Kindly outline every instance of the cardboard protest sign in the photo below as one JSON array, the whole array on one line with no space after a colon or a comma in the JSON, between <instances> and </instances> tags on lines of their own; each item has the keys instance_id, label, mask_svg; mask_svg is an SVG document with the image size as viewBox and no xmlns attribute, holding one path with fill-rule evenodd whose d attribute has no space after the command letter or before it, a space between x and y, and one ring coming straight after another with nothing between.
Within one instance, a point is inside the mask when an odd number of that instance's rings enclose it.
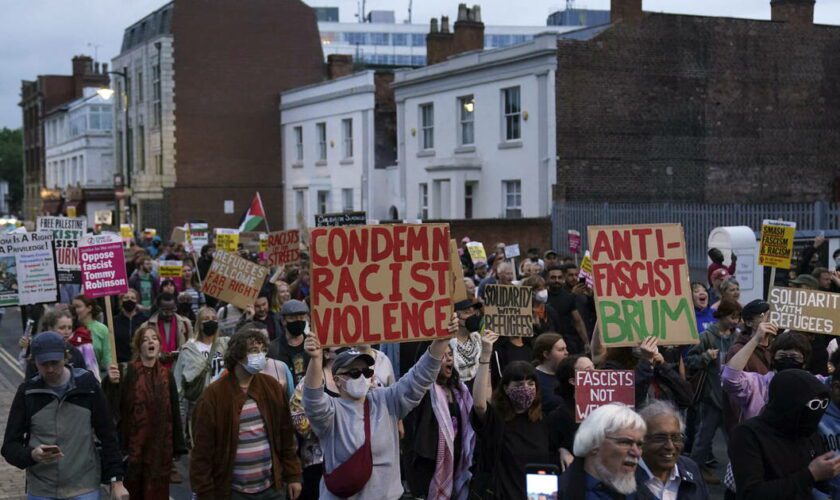
<instances>
[{"instance_id":1,"label":"cardboard protest sign","mask_svg":"<svg viewBox=\"0 0 840 500\"><path fill-rule=\"evenodd\" d=\"M652 225L592 226L588 227L597 315L600 321L602 339L606 347L634 346L649 336L657 337L659 345L695 344L699 341L689 279L685 245L682 226L678 224L650 224Z\"/></svg>"},{"instance_id":2,"label":"cardboard protest sign","mask_svg":"<svg viewBox=\"0 0 840 500\"><path fill-rule=\"evenodd\" d=\"M316 227L329 227L342 226L365 225L367 222L367 214L363 211L359 211L355 212L336 213L326 214L316 214L315 217Z\"/></svg>"},{"instance_id":3,"label":"cardboard protest sign","mask_svg":"<svg viewBox=\"0 0 840 500\"><path fill-rule=\"evenodd\" d=\"M594 286L594 281L592 271L592 263L590 253L588 250L585 253L580 265L579 276L584 278L588 287L593 288Z\"/></svg>"},{"instance_id":4,"label":"cardboard protest sign","mask_svg":"<svg viewBox=\"0 0 840 500\"><path fill-rule=\"evenodd\" d=\"M466 290L462 265L459 257L456 240L451 239L449 248L450 256L450 263L452 287L452 299L453 303L460 302L469 298Z\"/></svg>"},{"instance_id":5,"label":"cardboard protest sign","mask_svg":"<svg viewBox=\"0 0 840 500\"><path fill-rule=\"evenodd\" d=\"M78 241L85 233L87 225L85 218L49 217L38 217L36 227L38 232L47 232L52 234L55 251L56 271L58 284L81 284L81 270L78 251Z\"/></svg>"},{"instance_id":6,"label":"cardboard protest sign","mask_svg":"<svg viewBox=\"0 0 840 500\"><path fill-rule=\"evenodd\" d=\"M188 239L187 235L187 231L185 227L176 226L172 230L170 237L170 241L174 243L179 244L186 245Z\"/></svg>"},{"instance_id":7,"label":"cardboard protest sign","mask_svg":"<svg viewBox=\"0 0 840 500\"><path fill-rule=\"evenodd\" d=\"M239 243L239 229L215 228L215 242L217 249L229 252L237 252Z\"/></svg>"},{"instance_id":8,"label":"cardboard protest sign","mask_svg":"<svg viewBox=\"0 0 840 500\"><path fill-rule=\"evenodd\" d=\"M81 265L82 283L85 296L92 298L123 294L128 290L123 244L121 237L113 233L103 233L99 235L88 234L79 239L79 253Z\"/></svg>"},{"instance_id":9,"label":"cardboard protest sign","mask_svg":"<svg viewBox=\"0 0 840 500\"><path fill-rule=\"evenodd\" d=\"M568 230L568 237L569 249L570 253L574 254L578 254L580 250L582 242L581 235L579 231L575 230Z\"/></svg>"},{"instance_id":10,"label":"cardboard protest sign","mask_svg":"<svg viewBox=\"0 0 840 500\"><path fill-rule=\"evenodd\" d=\"M504 250L506 259L512 259L520 256L520 250L518 242L517 244L506 245Z\"/></svg>"},{"instance_id":11,"label":"cardboard protest sign","mask_svg":"<svg viewBox=\"0 0 840 500\"><path fill-rule=\"evenodd\" d=\"M187 241L185 248L188 252L200 254L202 248L209 243L209 227L207 223L187 223Z\"/></svg>"},{"instance_id":12,"label":"cardboard protest sign","mask_svg":"<svg viewBox=\"0 0 840 500\"><path fill-rule=\"evenodd\" d=\"M207 275L202 284L202 291L206 294L234 305L240 309L244 309L253 304L258 295L268 273L268 269L232 253L218 250L214 254L214 258Z\"/></svg>"},{"instance_id":13,"label":"cardboard protest sign","mask_svg":"<svg viewBox=\"0 0 840 500\"><path fill-rule=\"evenodd\" d=\"M46 232L13 232L0 236L0 307L54 302L58 301L58 286L53 255L53 235Z\"/></svg>"},{"instance_id":14,"label":"cardboard protest sign","mask_svg":"<svg viewBox=\"0 0 840 500\"><path fill-rule=\"evenodd\" d=\"M267 258L269 266L277 266L300 262L300 231L296 229L291 230L274 232L268 234L268 243Z\"/></svg>"},{"instance_id":15,"label":"cardboard protest sign","mask_svg":"<svg viewBox=\"0 0 840 500\"><path fill-rule=\"evenodd\" d=\"M508 285L487 285L484 290L484 327L502 336L533 336L532 291L531 287Z\"/></svg>"},{"instance_id":16,"label":"cardboard protest sign","mask_svg":"<svg viewBox=\"0 0 840 500\"><path fill-rule=\"evenodd\" d=\"M382 226L323 227L312 229L310 233L312 327L322 344L328 346L430 340L449 337L448 325L452 315L449 224L407 225L398 224Z\"/></svg>"},{"instance_id":17,"label":"cardboard protest sign","mask_svg":"<svg viewBox=\"0 0 840 500\"><path fill-rule=\"evenodd\" d=\"M832 335L840 335L840 294L815 290L799 289L780 287L772 287L769 292L768 301L771 306L770 322L784 329Z\"/></svg>"},{"instance_id":18,"label":"cardboard protest sign","mask_svg":"<svg viewBox=\"0 0 840 500\"><path fill-rule=\"evenodd\" d=\"M183 261L176 260L159 261L158 272L159 280L161 281L168 279L174 281L178 290L183 290L182 284L183 274Z\"/></svg>"},{"instance_id":19,"label":"cardboard protest sign","mask_svg":"<svg viewBox=\"0 0 840 500\"><path fill-rule=\"evenodd\" d=\"M796 226L796 222L791 222L776 220L766 220L762 222L759 256L759 264L764 266L785 269L790 269L793 251Z\"/></svg>"},{"instance_id":20,"label":"cardboard protest sign","mask_svg":"<svg viewBox=\"0 0 840 500\"><path fill-rule=\"evenodd\" d=\"M268 234L266 233L260 233L259 236L259 251L260 253L264 253L267 251L268 247Z\"/></svg>"},{"instance_id":21,"label":"cardboard protest sign","mask_svg":"<svg viewBox=\"0 0 840 500\"><path fill-rule=\"evenodd\" d=\"M615 402L622 403L632 408L635 406L635 397L634 374L633 370L581 370L576 372L575 399L575 416L576 422L582 422L591 412L600 407Z\"/></svg>"},{"instance_id":22,"label":"cardboard protest sign","mask_svg":"<svg viewBox=\"0 0 840 500\"><path fill-rule=\"evenodd\" d=\"M487 256L483 244L480 242L468 242L466 245L467 250L474 265L477 265L481 263L487 263Z\"/></svg>"}]
</instances>

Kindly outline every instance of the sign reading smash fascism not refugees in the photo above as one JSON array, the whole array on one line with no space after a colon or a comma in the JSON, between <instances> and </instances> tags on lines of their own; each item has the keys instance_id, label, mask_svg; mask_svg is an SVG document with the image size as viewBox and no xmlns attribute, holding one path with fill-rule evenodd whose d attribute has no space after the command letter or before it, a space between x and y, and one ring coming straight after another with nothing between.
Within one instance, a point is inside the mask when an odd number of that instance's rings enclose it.
<instances>
[{"instance_id":1,"label":"sign reading smash fascism not refugees","mask_svg":"<svg viewBox=\"0 0 840 500\"><path fill-rule=\"evenodd\" d=\"M323 227L312 229L310 233L312 327L324 346L430 340L449 336L448 327L452 312L449 226L445 224Z\"/></svg>"}]
</instances>

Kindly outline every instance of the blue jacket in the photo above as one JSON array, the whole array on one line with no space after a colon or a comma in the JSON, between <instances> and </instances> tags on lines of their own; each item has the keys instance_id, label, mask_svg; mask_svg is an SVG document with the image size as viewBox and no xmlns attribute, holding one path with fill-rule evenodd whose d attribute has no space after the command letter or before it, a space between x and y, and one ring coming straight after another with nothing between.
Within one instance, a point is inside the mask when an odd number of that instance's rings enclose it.
<instances>
[{"instance_id":1,"label":"blue jacket","mask_svg":"<svg viewBox=\"0 0 840 500\"><path fill-rule=\"evenodd\" d=\"M831 401L819 424L819 433L823 440L826 449L836 453L840 452L840 408ZM829 482L831 490L831 498L835 500L840 500L840 475Z\"/></svg>"},{"instance_id":2,"label":"blue jacket","mask_svg":"<svg viewBox=\"0 0 840 500\"><path fill-rule=\"evenodd\" d=\"M698 466L694 461L689 458L684 456L679 456L677 462L677 469L681 480L679 485L677 497L678 500L705 500L709 498L709 493ZM646 471L640 466L636 468L637 500L657 500L653 494L645 485L646 481L650 478Z\"/></svg>"}]
</instances>

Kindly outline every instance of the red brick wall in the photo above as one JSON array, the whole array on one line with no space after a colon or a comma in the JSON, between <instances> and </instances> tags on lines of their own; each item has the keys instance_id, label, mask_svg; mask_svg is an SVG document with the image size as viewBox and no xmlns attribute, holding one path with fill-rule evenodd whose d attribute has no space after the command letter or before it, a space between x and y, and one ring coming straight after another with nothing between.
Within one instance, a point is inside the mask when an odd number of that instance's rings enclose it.
<instances>
[{"instance_id":1,"label":"red brick wall","mask_svg":"<svg viewBox=\"0 0 840 500\"><path fill-rule=\"evenodd\" d=\"M269 221L282 221L281 143L278 106L279 92L325 79L325 65L314 11L299 0L176 0L173 17L175 98L176 184L172 192L169 215L173 225L195 218L207 220L214 227L229 227L235 225L257 190L261 193ZM223 214L223 200L235 200L235 214Z\"/></svg>"},{"instance_id":2,"label":"red brick wall","mask_svg":"<svg viewBox=\"0 0 840 500\"><path fill-rule=\"evenodd\" d=\"M509 244L518 243L523 254L528 248L534 247L538 248L543 252L551 247L551 218L526 218L524 219L472 219L433 221L423 221L427 222L449 222L451 236L459 242L464 236L468 236L472 241L481 241L489 252L496 243L502 242Z\"/></svg>"}]
</instances>

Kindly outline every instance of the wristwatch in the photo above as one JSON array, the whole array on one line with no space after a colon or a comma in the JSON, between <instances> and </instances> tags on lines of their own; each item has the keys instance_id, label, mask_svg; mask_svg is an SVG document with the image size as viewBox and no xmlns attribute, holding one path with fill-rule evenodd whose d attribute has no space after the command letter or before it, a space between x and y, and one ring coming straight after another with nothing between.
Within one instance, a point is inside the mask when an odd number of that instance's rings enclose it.
<instances>
[{"instance_id":1,"label":"wristwatch","mask_svg":"<svg viewBox=\"0 0 840 500\"><path fill-rule=\"evenodd\" d=\"M110 483L112 484L116 482L121 482L123 481L123 477L121 476L114 476L110 478Z\"/></svg>"}]
</instances>

